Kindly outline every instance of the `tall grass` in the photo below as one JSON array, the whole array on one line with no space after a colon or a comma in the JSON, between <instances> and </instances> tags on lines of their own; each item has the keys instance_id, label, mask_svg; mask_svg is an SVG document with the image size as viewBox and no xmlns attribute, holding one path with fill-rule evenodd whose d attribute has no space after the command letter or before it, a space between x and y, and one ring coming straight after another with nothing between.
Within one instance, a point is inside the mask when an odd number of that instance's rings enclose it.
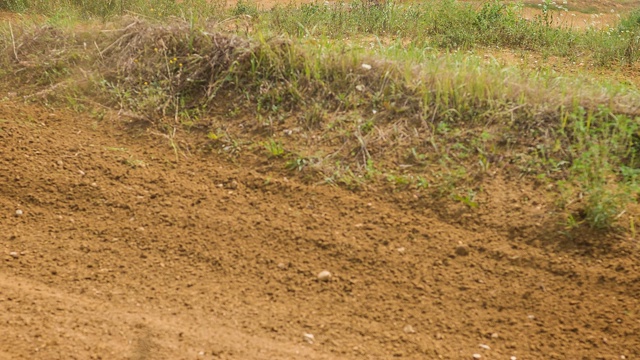
<instances>
[{"instance_id":1,"label":"tall grass","mask_svg":"<svg viewBox=\"0 0 640 360\"><path fill-rule=\"evenodd\" d=\"M331 4L319 2L297 6L277 6L272 9L259 9L258 3L242 0L229 7L223 1L193 0L106 0L102 1L88 0L1 0L0 9L26 13L43 14L52 17L109 19L126 14L136 14L155 19L178 17L192 21L217 21L240 15L250 15L251 28L257 27L262 34L286 34L292 37L325 37L338 39L355 37L372 36L391 39L401 39L418 47L432 47L450 49L468 49L480 46L501 47L530 50L542 50L551 55L574 57L587 53L600 65L628 64L637 61L639 56L640 27L637 11L622 19L619 26L602 30L592 29L588 31L574 29L568 26L551 26L552 21L562 10L549 6L544 7L543 14L532 20L525 20L522 15L523 3L505 3L498 0L488 1L481 5L449 0L403 4L390 1L373 7L369 1L338 2Z\"/></svg>"}]
</instances>

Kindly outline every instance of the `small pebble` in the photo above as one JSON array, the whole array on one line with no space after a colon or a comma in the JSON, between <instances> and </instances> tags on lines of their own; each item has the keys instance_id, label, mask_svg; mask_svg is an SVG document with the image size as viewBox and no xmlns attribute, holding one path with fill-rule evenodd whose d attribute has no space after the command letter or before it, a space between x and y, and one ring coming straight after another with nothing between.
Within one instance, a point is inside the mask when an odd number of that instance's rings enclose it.
<instances>
[{"instance_id":1,"label":"small pebble","mask_svg":"<svg viewBox=\"0 0 640 360\"><path fill-rule=\"evenodd\" d=\"M82 176L86 175L86 173L84 171L80 170L77 172Z\"/></svg>"},{"instance_id":2,"label":"small pebble","mask_svg":"<svg viewBox=\"0 0 640 360\"><path fill-rule=\"evenodd\" d=\"M11 252L8 254L12 257L17 259L19 256L20 255L16 252Z\"/></svg>"},{"instance_id":3,"label":"small pebble","mask_svg":"<svg viewBox=\"0 0 640 360\"><path fill-rule=\"evenodd\" d=\"M510 360L517 360L516 356L512 356L511 355Z\"/></svg>"},{"instance_id":4,"label":"small pebble","mask_svg":"<svg viewBox=\"0 0 640 360\"><path fill-rule=\"evenodd\" d=\"M398 249L397 247L397 251L401 254L404 254L406 250L404 247L400 247Z\"/></svg>"},{"instance_id":5,"label":"small pebble","mask_svg":"<svg viewBox=\"0 0 640 360\"><path fill-rule=\"evenodd\" d=\"M492 333L491 336L491 338L495 339L499 337L498 333Z\"/></svg>"},{"instance_id":6,"label":"small pebble","mask_svg":"<svg viewBox=\"0 0 640 360\"><path fill-rule=\"evenodd\" d=\"M282 263L278 263L277 266L279 269L284 270L287 268L286 264L285 264L281 262Z\"/></svg>"},{"instance_id":7,"label":"small pebble","mask_svg":"<svg viewBox=\"0 0 640 360\"><path fill-rule=\"evenodd\" d=\"M315 339L313 334L306 333L303 335L303 339L310 344L313 344Z\"/></svg>"},{"instance_id":8,"label":"small pebble","mask_svg":"<svg viewBox=\"0 0 640 360\"><path fill-rule=\"evenodd\" d=\"M531 320L535 319L535 316L533 315L528 315L528 318Z\"/></svg>"},{"instance_id":9,"label":"small pebble","mask_svg":"<svg viewBox=\"0 0 640 360\"><path fill-rule=\"evenodd\" d=\"M458 245L455 250L455 254L459 256L467 256L469 255L469 251L468 247L463 245Z\"/></svg>"},{"instance_id":10,"label":"small pebble","mask_svg":"<svg viewBox=\"0 0 640 360\"><path fill-rule=\"evenodd\" d=\"M479 347L485 350L490 350L490 347L488 345L484 344L480 344Z\"/></svg>"},{"instance_id":11,"label":"small pebble","mask_svg":"<svg viewBox=\"0 0 640 360\"><path fill-rule=\"evenodd\" d=\"M18 210L15 211L16 216L20 216L23 215L23 210L18 209Z\"/></svg>"},{"instance_id":12,"label":"small pebble","mask_svg":"<svg viewBox=\"0 0 640 360\"><path fill-rule=\"evenodd\" d=\"M407 334L412 334L416 333L415 329L410 325L406 325L403 329L403 331Z\"/></svg>"},{"instance_id":13,"label":"small pebble","mask_svg":"<svg viewBox=\"0 0 640 360\"><path fill-rule=\"evenodd\" d=\"M204 356L205 354L205 352L203 351L201 351L197 354L200 356Z\"/></svg>"},{"instance_id":14,"label":"small pebble","mask_svg":"<svg viewBox=\"0 0 640 360\"><path fill-rule=\"evenodd\" d=\"M481 359L482 356L479 354L473 354L473 359Z\"/></svg>"},{"instance_id":15,"label":"small pebble","mask_svg":"<svg viewBox=\"0 0 640 360\"><path fill-rule=\"evenodd\" d=\"M332 275L329 271L325 270L321 272L320 272L317 277L318 277L318 280L323 281L328 281L331 279Z\"/></svg>"}]
</instances>

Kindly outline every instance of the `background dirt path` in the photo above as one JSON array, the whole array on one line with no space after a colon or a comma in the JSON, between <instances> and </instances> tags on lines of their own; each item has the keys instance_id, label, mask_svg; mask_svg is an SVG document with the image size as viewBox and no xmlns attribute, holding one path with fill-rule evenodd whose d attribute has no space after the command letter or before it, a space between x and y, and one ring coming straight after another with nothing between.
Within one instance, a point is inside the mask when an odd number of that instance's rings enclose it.
<instances>
[{"instance_id":1,"label":"background dirt path","mask_svg":"<svg viewBox=\"0 0 640 360\"><path fill-rule=\"evenodd\" d=\"M542 195L520 183L515 190L499 180L486 190L495 194L479 211L471 213L457 208L438 208L409 192L391 193L380 189L357 193L327 186L310 186L269 173L249 162L235 164L211 154L176 158L166 139L122 121L96 120L87 115L4 101L0 108L0 359L385 359L396 357L419 359L470 359L475 352L488 359L596 359L630 359L640 357L640 265L637 241L603 237L601 243L568 242L546 228L545 209L533 200ZM317 281L317 273L326 269L334 274L330 282ZM313 334L313 343L306 342L303 334Z\"/></svg>"}]
</instances>

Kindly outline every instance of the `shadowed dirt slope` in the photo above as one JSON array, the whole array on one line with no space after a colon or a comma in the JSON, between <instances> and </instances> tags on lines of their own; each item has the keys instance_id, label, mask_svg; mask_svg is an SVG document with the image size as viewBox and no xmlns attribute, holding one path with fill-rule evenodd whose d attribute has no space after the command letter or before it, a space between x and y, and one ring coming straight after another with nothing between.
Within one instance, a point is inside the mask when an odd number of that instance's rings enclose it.
<instances>
[{"instance_id":1,"label":"shadowed dirt slope","mask_svg":"<svg viewBox=\"0 0 640 360\"><path fill-rule=\"evenodd\" d=\"M209 154L175 155L167 139L111 116L99 122L88 115L4 101L0 108L0 359L386 359L397 357L416 359L470 359L475 352L487 359L619 359L640 357L640 265L637 240L595 234L570 240L557 232L544 205L544 191L496 177L486 190L490 197L476 210L436 204L409 191L395 192L373 188L356 193L328 186L309 186L268 171L269 166L246 157L234 163ZM329 282L317 281L317 273L327 269L334 275ZM305 341L304 334L313 334L313 343Z\"/></svg>"}]
</instances>

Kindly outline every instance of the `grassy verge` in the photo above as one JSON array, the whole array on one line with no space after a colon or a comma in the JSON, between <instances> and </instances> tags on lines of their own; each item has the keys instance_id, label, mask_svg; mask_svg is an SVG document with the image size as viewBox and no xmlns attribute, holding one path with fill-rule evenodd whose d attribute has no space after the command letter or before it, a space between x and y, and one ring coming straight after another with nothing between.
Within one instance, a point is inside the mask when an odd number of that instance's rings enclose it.
<instances>
[{"instance_id":1,"label":"grassy verge","mask_svg":"<svg viewBox=\"0 0 640 360\"><path fill-rule=\"evenodd\" d=\"M264 13L242 2L224 16L217 14L199 19L189 5L158 1L143 14L85 27L38 25L15 28L6 24L0 36L4 80L22 84L27 100L63 101L81 110L90 102L130 112L162 128L181 129L202 135L208 149L235 157L245 151L262 152L269 161L308 180L358 188L369 182L385 182L398 189L414 189L476 207L475 194L482 189L482 180L500 173L558 187L558 206L567 210L567 226L589 225L596 228L611 228L628 203L637 200L640 171L640 94L635 87L601 83L578 76L568 78L552 72L528 72L459 51L443 52L428 50L431 45L463 47L482 45L528 46L537 49L582 49L608 32L580 32L522 20L514 9L493 1L478 9L446 0L429 7L385 5L373 8L363 4L311 5L273 9ZM350 37L393 36L400 40L367 48L337 37L340 32ZM69 5L67 14L94 14L93 8ZM162 11L163 22L151 20L151 12ZM142 12L144 8L120 8L120 12ZM164 18L169 13L181 14L182 19ZM634 29L632 19L619 26ZM194 5L213 10L203 1ZM99 13L106 18L116 13Z\"/></svg>"},{"instance_id":2,"label":"grassy verge","mask_svg":"<svg viewBox=\"0 0 640 360\"><path fill-rule=\"evenodd\" d=\"M260 33L268 36L285 34L293 38L327 38L356 40L360 38L397 39L418 48L469 49L481 46L531 50L572 59L584 58L586 53L590 60L601 66L614 66L635 63L640 56L640 27L637 21L638 12L627 15L618 26L586 31L571 28L560 16L568 5L556 5L552 0L545 0L541 5L542 14L531 21L522 17L523 3L506 3L497 0L485 2L481 5L448 0L423 3L397 4L392 1L373 7L368 1L313 3L296 6L280 6L267 10L261 10L256 3L241 0L231 7L222 2L202 0L186 0L179 3L173 0L133 1L115 0L104 1L70 0L37 1L33 0L4 0L0 5L0 9L48 16L50 22L57 23L73 22L79 19L97 19L105 21L122 15L134 15L157 20L178 17L193 23L226 20L238 30Z\"/></svg>"}]
</instances>

